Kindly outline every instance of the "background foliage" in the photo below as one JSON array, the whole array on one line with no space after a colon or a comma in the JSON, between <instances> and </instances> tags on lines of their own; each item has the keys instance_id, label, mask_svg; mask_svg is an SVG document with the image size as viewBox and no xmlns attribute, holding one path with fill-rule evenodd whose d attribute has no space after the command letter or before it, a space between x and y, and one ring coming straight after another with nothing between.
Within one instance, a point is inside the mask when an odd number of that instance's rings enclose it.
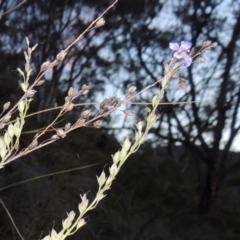
<instances>
[{"instance_id":1,"label":"background foliage","mask_svg":"<svg viewBox=\"0 0 240 240\"><path fill-rule=\"evenodd\" d=\"M62 65L56 68L46 76L47 83L39 89L31 110L36 111L63 104L68 87L86 84L91 85L91 94L80 100L86 102L101 101L106 97L125 94L127 88L133 85L139 90L156 80L163 74L163 62L170 60L172 52L167 48L171 40L191 40L198 49L205 39L217 41L220 46L206 56L206 63L188 68L181 77L187 79L188 89L184 92L177 89L177 80L172 80L164 98L165 102L193 102L185 104L164 105L159 107L160 120L152 131L148 142L127 164L103 203L89 217L90 223L71 239L105 239L109 236L114 239L238 239L239 212L237 207L239 203L239 155L230 151L238 150L239 134L239 115L240 93L239 79L240 29L240 2L227 0L176 1L146 0L120 0L115 9L106 14L106 24L103 28L92 31L72 49ZM86 129L77 131L59 144L38 151L9 165L0 174L2 187L38 175L91 164L98 162L97 166L84 170L59 175L8 189L0 192L1 197L12 214L22 234L28 239L38 238L41 230L60 223L65 213L78 203L79 189L93 193L96 187L94 178L110 159L110 155L119 149L117 138L132 131L134 122L117 113L105 120L105 128L101 131ZM39 69L43 62L50 60L83 31L91 20L107 7L110 1L105 0L85 0L46 1L42 0L27 2L15 11L3 16L0 21L0 50L1 58L0 95L2 104L7 101L16 102L20 94L18 85L19 75L15 69L24 65L23 51L26 47L24 41L24 36L28 36L32 44L39 42L39 46L33 57L34 68ZM27 121L26 130L38 128L47 125L55 113L51 111L31 118ZM5 212L1 208L1 236L14 240L15 233ZM14 1L1 1L0 11L4 12L18 2ZM131 105L140 120L144 115L144 107L140 105ZM137 100L148 103L157 89L153 89ZM27 134L20 143L24 147L29 138ZM77 116L82 108L78 108L69 118Z\"/></svg>"}]
</instances>

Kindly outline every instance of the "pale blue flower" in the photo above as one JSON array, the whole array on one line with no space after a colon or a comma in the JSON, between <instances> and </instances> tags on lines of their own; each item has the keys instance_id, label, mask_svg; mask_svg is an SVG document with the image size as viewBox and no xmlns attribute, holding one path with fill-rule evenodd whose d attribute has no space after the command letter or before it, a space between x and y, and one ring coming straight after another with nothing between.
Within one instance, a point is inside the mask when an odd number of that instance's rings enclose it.
<instances>
[{"instance_id":1,"label":"pale blue flower","mask_svg":"<svg viewBox=\"0 0 240 240\"><path fill-rule=\"evenodd\" d=\"M175 61L180 64L182 65L180 66L186 67L190 66L192 63L192 58L193 57L189 56L189 51L192 45L193 44L189 41L182 41L181 43L174 41L169 43L169 48L174 51L173 58L177 60Z\"/></svg>"}]
</instances>

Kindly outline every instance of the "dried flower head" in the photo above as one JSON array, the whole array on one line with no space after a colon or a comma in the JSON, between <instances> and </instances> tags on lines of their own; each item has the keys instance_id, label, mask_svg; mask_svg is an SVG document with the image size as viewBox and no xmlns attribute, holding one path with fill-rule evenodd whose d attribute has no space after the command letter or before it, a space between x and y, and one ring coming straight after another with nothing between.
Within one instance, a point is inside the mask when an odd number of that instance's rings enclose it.
<instances>
[{"instance_id":1,"label":"dried flower head","mask_svg":"<svg viewBox=\"0 0 240 240\"><path fill-rule=\"evenodd\" d=\"M84 85L81 87L81 91L80 89L79 94L84 95L88 94L90 87L86 85Z\"/></svg>"},{"instance_id":2,"label":"dried flower head","mask_svg":"<svg viewBox=\"0 0 240 240\"><path fill-rule=\"evenodd\" d=\"M55 136L54 134L51 138L51 140L58 140L60 137L59 136L55 134Z\"/></svg>"},{"instance_id":3,"label":"dried flower head","mask_svg":"<svg viewBox=\"0 0 240 240\"><path fill-rule=\"evenodd\" d=\"M91 114L91 110L86 110L81 113L81 118L85 119L86 118L90 116Z\"/></svg>"},{"instance_id":4,"label":"dried flower head","mask_svg":"<svg viewBox=\"0 0 240 240\"><path fill-rule=\"evenodd\" d=\"M104 25L105 24L105 20L102 18L100 18L96 23L95 25L96 27L100 27Z\"/></svg>"},{"instance_id":5,"label":"dried flower head","mask_svg":"<svg viewBox=\"0 0 240 240\"><path fill-rule=\"evenodd\" d=\"M125 110L123 111L126 116L134 116L135 115L133 111L129 110Z\"/></svg>"},{"instance_id":6,"label":"dried flower head","mask_svg":"<svg viewBox=\"0 0 240 240\"><path fill-rule=\"evenodd\" d=\"M65 112L70 111L73 109L74 105L72 102L66 102L63 106L62 108Z\"/></svg>"},{"instance_id":7,"label":"dried flower head","mask_svg":"<svg viewBox=\"0 0 240 240\"><path fill-rule=\"evenodd\" d=\"M6 114L2 119L2 121L1 119L2 123L5 123L9 122L9 121L11 117L11 115L10 114Z\"/></svg>"},{"instance_id":8,"label":"dried flower head","mask_svg":"<svg viewBox=\"0 0 240 240\"><path fill-rule=\"evenodd\" d=\"M205 62L205 59L201 56L197 57L197 59L195 61L195 62L200 64L201 63Z\"/></svg>"},{"instance_id":9,"label":"dried flower head","mask_svg":"<svg viewBox=\"0 0 240 240\"><path fill-rule=\"evenodd\" d=\"M71 97L67 96L65 98L65 103L71 102Z\"/></svg>"},{"instance_id":10,"label":"dried flower head","mask_svg":"<svg viewBox=\"0 0 240 240\"><path fill-rule=\"evenodd\" d=\"M207 40L203 42L203 46L204 48L208 47L213 43L209 40Z\"/></svg>"},{"instance_id":11,"label":"dried flower head","mask_svg":"<svg viewBox=\"0 0 240 240\"><path fill-rule=\"evenodd\" d=\"M5 127L5 123L0 122L0 129L3 129Z\"/></svg>"},{"instance_id":12,"label":"dried flower head","mask_svg":"<svg viewBox=\"0 0 240 240\"><path fill-rule=\"evenodd\" d=\"M127 94L131 96L135 94L136 92L136 87L135 86L131 86L129 89L128 87Z\"/></svg>"},{"instance_id":13,"label":"dried flower head","mask_svg":"<svg viewBox=\"0 0 240 240\"><path fill-rule=\"evenodd\" d=\"M28 89L30 90L27 90L26 95L28 98L31 98L35 95L36 91L32 89Z\"/></svg>"},{"instance_id":14,"label":"dried flower head","mask_svg":"<svg viewBox=\"0 0 240 240\"><path fill-rule=\"evenodd\" d=\"M121 99L116 97L113 97L109 99L110 103L109 106L118 107L121 105Z\"/></svg>"},{"instance_id":15,"label":"dried flower head","mask_svg":"<svg viewBox=\"0 0 240 240\"><path fill-rule=\"evenodd\" d=\"M203 43L203 50L202 51L208 50L212 48L214 48L218 46L217 42L212 42L209 40L205 41Z\"/></svg>"},{"instance_id":16,"label":"dried flower head","mask_svg":"<svg viewBox=\"0 0 240 240\"><path fill-rule=\"evenodd\" d=\"M64 128L65 131L68 131L71 127L71 123L67 123Z\"/></svg>"},{"instance_id":17,"label":"dried flower head","mask_svg":"<svg viewBox=\"0 0 240 240\"><path fill-rule=\"evenodd\" d=\"M10 102L8 102L4 104L3 107L3 111L6 111L10 106Z\"/></svg>"},{"instance_id":18,"label":"dried flower head","mask_svg":"<svg viewBox=\"0 0 240 240\"><path fill-rule=\"evenodd\" d=\"M51 62L49 61L45 61L47 62L42 63L41 67L41 71L45 71L49 69L51 65Z\"/></svg>"},{"instance_id":19,"label":"dried flower head","mask_svg":"<svg viewBox=\"0 0 240 240\"><path fill-rule=\"evenodd\" d=\"M45 83L45 80L41 79L43 80L40 80L37 82L35 86L39 86Z\"/></svg>"},{"instance_id":20,"label":"dried flower head","mask_svg":"<svg viewBox=\"0 0 240 240\"><path fill-rule=\"evenodd\" d=\"M61 129L57 129L56 132L59 137L64 138L66 137L66 134L64 130L60 128Z\"/></svg>"},{"instance_id":21,"label":"dried flower head","mask_svg":"<svg viewBox=\"0 0 240 240\"><path fill-rule=\"evenodd\" d=\"M86 120L81 118L79 118L76 123L75 125L78 126L83 126L85 124Z\"/></svg>"},{"instance_id":22,"label":"dried flower head","mask_svg":"<svg viewBox=\"0 0 240 240\"><path fill-rule=\"evenodd\" d=\"M107 109L110 104L110 100L106 98L106 99L103 100L100 104L100 109Z\"/></svg>"},{"instance_id":23,"label":"dried flower head","mask_svg":"<svg viewBox=\"0 0 240 240\"><path fill-rule=\"evenodd\" d=\"M32 143L29 145L28 149L31 149L29 150L36 148L38 146L38 142L37 139L34 139Z\"/></svg>"},{"instance_id":24,"label":"dried flower head","mask_svg":"<svg viewBox=\"0 0 240 240\"><path fill-rule=\"evenodd\" d=\"M185 81L181 79L180 78L178 85L179 88L183 90L186 90L187 88L187 86L186 81Z\"/></svg>"},{"instance_id":25,"label":"dried flower head","mask_svg":"<svg viewBox=\"0 0 240 240\"><path fill-rule=\"evenodd\" d=\"M101 128L103 123L103 121L102 120L98 120L94 122L94 127L97 128Z\"/></svg>"},{"instance_id":26,"label":"dried flower head","mask_svg":"<svg viewBox=\"0 0 240 240\"><path fill-rule=\"evenodd\" d=\"M71 87L68 91L68 96L71 98L75 96L76 95L76 91L75 88Z\"/></svg>"},{"instance_id":27,"label":"dried flower head","mask_svg":"<svg viewBox=\"0 0 240 240\"><path fill-rule=\"evenodd\" d=\"M217 42L213 42L211 45L212 48L216 48L218 45L218 43Z\"/></svg>"},{"instance_id":28,"label":"dried flower head","mask_svg":"<svg viewBox=\"0 0 240 240\"><path fill-rule=\"evenodd\" d=\"M67 52L63 50L61 52L57 54L56 58L57 62L62 62L67 54Z\"/></svg>"}]
</instances>

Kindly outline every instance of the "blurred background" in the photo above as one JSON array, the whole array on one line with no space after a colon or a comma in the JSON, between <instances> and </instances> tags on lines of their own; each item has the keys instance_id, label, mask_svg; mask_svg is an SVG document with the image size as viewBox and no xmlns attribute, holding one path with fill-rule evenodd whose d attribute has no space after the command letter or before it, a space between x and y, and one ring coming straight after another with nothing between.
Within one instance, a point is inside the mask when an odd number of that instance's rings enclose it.
<instances>
[{"instance_id":1,"label":"blurred background","mask_svg":"<svg viewBox=\"0 0 240 240\"><path fill-rule=\"evenodd\" d=\"M160 78L163 74L163 64L171 59L173 53L168 47L170 41L190 40L197 51L202 45L204 40L210 40L218 43L218 47L204 53L205 62L181 70L181 77L186 78L187 90L183 91L177 87L178 79L172 79L163 100L164 105L159 106L160 119L154 126L145 144L126 163L106 197L87 217L88 224L68 239L122 239L135 240L139 239L160 240L238 240L240 235L240 133L239 109L240 101L240 0L200 0L196 1L184 0L120 0L117 4L105 17L106 24L102 27L91 31L76 45L72 47L62 65L55 68L45 76L46 83L37 89L37 94L31 106L31 112L62 105L68 90L71 86L78 88L85 83L92 88L88 95L77 100L76 103L100 102L109 97L124 97L129 86L136 86L138 91ZM145 105L136 104L120 107L134 111L136 117L126 117L120 110L105 119L103 129L80 129L72 133L66 138L49 147L38 150L23 158L13 162L0 171L0 197L8 209L25 239L38 239L48 234L52 227L59 231L62 220L66 218L66 212L77 211L80 200L79 194L89 191L88 195L91 200L97 189L96 175L100 175L103 168L107 169L111 161L111 155L120 149L120 143L127 134L132 139L134 135L134 124L139 120L144 120L146 114ZM114 1L104 0L41 0L37 1L29 0L10 13L1 15L21 2L14 0L1 0L0 5L0 70L0 101L1 105L8 101L14 104L22 94L18 82L21 78L15 68L24 68L24 57L23 52L26 48L25 37L29 37L30 45L39 44L32 57L33 81L42 63L52 59L88 27L90 23ZM5 210L0 206L0 239L20 239ZM47 125L56 115L58 111L51 111L28 118L24 131L37 129ZM91 164L97 165L80 170L60 174L4 189L8 185L46 174L86 166ZM137 102L151 102L152 97L159 92L159 85L136 98ZM79 107L60 122L73 122L86 107ZM27 146L34 135L30 134L23 134L21 147ZM90 106L93 111L97 111L99 105Z\"/></svg>"}]
</instances>

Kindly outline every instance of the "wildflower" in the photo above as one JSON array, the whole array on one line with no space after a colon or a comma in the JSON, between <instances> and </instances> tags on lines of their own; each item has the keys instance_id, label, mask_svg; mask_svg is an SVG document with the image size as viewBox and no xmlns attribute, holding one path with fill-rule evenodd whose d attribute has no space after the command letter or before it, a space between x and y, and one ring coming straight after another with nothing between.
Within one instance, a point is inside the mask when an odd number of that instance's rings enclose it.
<instances>
[{"instance_id":1,"label":"wildflower","mask_svg":"<svg viewBox=\"0 0 240 240\"><path fill-rule=\"evenodd\" d=\"M176 63L177 63L181 66L186 67L190 66L192 63L192 58L189 54L189 51L192 45L193 44L189 41L182 41L179 45L179 42L170 42L169 44L169 48L174 51L173 58L174 58Z\"/></svg>"},{"instance_id":2,"label":"wildflower","mask_svg":"<svg viewBox=\"0 0 240 240\"><path fill-rule=\"evenodd\" d=\"M192 44L190 41L182 41L180 45L179 42L173 42L175 41L169 43L169 48L172 50L176 51L176 53L186 52L191 48Z\"/></svg>"}]
</instances>

